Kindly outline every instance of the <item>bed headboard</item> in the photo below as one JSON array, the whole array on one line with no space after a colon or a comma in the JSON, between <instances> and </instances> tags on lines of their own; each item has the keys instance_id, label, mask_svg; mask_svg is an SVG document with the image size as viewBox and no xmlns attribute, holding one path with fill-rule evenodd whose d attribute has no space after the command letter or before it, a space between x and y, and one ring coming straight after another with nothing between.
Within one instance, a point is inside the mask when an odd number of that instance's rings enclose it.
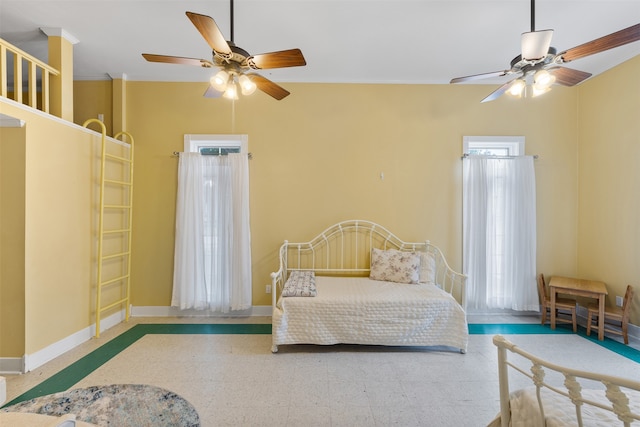
<instances>
[{"instance_id":1,"label":"bed headboard","mask_svg":"<svg viewBox=\"0 0 640 427\"><path fill-rule=\"evenodd\" d=\"M276 292L280 291L290 272L294 270L310 270L320 275L353 276L368 276L370 271L370 255L373 248L386 250L395 249L403 251L424 252L431 254L435 262L435 281L438 286L455 296L464 308L464 288L466 277L450 268L440 249L428 241L420 242L405 242L381 225L365 220L348 220L332 225L307 242L293 243L285 240L279 251L279 270L271 274L273 282L273 305L277 298Z\"/></svg>"}]
</instances>

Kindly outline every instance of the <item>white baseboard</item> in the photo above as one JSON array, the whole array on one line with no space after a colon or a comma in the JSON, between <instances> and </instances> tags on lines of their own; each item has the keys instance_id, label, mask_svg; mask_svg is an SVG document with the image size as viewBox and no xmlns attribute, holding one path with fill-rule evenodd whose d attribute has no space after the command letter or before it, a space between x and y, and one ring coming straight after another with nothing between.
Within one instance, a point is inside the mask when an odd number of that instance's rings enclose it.
<instances>
[{"instance_id":1,"label":"white baseboard","mask_svg":"<svg viewBox=\"0 0 640 427\"><path fill-rule=\"evenodd\" d=\"M93 324L85 328L32 354L26 354L20 358L0 358L0 374L16 374L29 372L37 368L81 344L91 339L95 334L96 326ZM122 310L101 320L101 324L100 331L102 332L124 321L126 313Z\"/></svg>"},{"instance_id":2,"label":"white baseboard","mask_svg":"<svg viewBox=\"0 0 640 427\"><path fill-rule=\"evenodd\" d=\"M4 377L0 376L0 406L1 406L5 403L6 399L6 380Z\"/></svg>"},{"instance_id":3,"label":"white baseboard","mask_svg":"<svg viewBox=\"0 0 640 427\"><path fill-rule=\"evenodd\" d=\"M5 357L0 359L0 374L19 374L24 372L24 367L23 363L24 361L24 357Z\"/></svg>"},{"instance_id":4,"label":"white baseboard","mask_svg":"<svg viewBox=\"0 0 640 427\"><path fill-rule=\"evenodd\" d=\"M222 318L245 317L272 316L272 305L267 306L253 306L246 310L227 313L222 313L205 310L198 310L192 309L186 310L182 310L176 307L164 306L131 306L131 316L134 317L215 317Z\"/></svg>"}]
</instances>

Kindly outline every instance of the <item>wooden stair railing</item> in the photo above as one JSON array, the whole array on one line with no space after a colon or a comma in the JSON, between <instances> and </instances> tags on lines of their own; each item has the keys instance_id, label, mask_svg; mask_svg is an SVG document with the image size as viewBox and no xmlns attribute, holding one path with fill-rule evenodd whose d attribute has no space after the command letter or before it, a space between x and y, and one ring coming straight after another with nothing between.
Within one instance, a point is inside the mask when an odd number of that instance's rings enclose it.
<instances>
[{"instance_id":1,"label":"wooden stair railing","mask_svg":"<svg viewBox=\"0 0 640 427\"><path fill-rule=\"evenodd\" d=\"M0 38L0 96L4 97L40 110L49 113L50 103L50 76L60 76L59 71L25 52L15 46ZM26 66L28 70L27 82L26 103L24 98L23 83L23 62L26 62ZM13 56L13 82L8 82L8 71L9 55ZM41 85L41 102L38 106L38 75L40 75ZM12 85L13 93L12 97L9 96L9 89Z\"/></svg>"}]
</instances>

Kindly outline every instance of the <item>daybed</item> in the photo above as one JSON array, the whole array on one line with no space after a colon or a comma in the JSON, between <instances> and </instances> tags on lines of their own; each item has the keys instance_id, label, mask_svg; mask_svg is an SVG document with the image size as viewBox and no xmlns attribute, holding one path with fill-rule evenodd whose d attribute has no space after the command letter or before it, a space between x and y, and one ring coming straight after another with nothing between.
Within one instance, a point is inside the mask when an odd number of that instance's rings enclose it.
<instances>
[{"instance_id":1,"label":"daybed","mask_svg":"<svg viewBox=\"0 0 640 427\"><path fill-rule=\"evenodd\" d=\"M272 352L277 352L280 344L312 344L323 345L344 344L439 347L444 350L467 351L468 330L464 305L466 276L451 270L440 249L428 242L412 243L402 241L382 226L368 221L352 220L333 225L308 242L300 243L284 242L279 251L279 270L272 274Z\"/></svg>"},{"instance_id":2,"label":"daybed","mask_svg":"<svg viewBox=\"0 0 640 427\"><path fill-rule=\"evenodd\" d=\"M519 348L502 336L497 335L492 339L498 350L498 368L500 395L500 414L488 426L497 427L516 426L520 427L535 426L629 426L632 422L640 420L640 383L623 378L582 371L553 364L539 358ZM522 385L516 390L510 393L510 382Z\"/></svg>"}]
</instances>

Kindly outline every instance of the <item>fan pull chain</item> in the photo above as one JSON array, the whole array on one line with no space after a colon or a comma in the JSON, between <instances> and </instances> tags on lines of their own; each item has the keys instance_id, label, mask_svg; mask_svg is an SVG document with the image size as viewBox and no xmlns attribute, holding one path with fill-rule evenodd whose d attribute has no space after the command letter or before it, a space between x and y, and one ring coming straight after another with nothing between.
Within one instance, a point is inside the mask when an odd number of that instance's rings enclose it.
<instances>
[{"instance_id":1,"label":"fan pull chain","mask_svg":"<svg viewBox=\"0 0 640 427\"><path fill-rule=\"evenodd\" d=\"M231 133L234 134L235 132L235 100L232 100L231 103L232 104L231 111Z\"/></svg>"}]
</instances>

